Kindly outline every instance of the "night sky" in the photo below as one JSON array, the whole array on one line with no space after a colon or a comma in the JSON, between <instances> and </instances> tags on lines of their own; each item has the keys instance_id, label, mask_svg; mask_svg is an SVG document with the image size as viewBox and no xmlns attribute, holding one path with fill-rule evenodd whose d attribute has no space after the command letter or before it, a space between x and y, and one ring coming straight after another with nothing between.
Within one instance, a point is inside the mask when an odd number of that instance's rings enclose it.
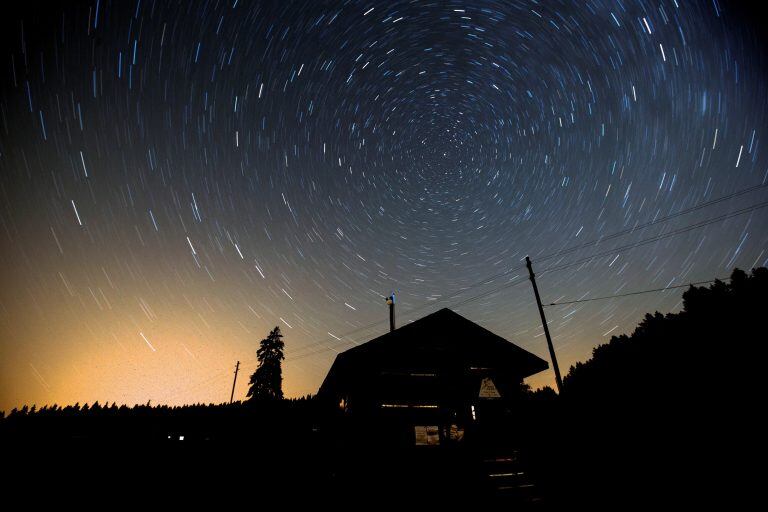
<instances>
[{"instance_id":1,"label":"night sky","mask_svg":"<svg viewBox=\"0 0 768 512\"><path fill-rule=\"evenodd\" d=\"M287 397L315 393L337 353L389 329L385 295L396 292L398 325L446 306L549 361L549 356L523 259L531 255L544 302L568 301L671 286L729 276L731 269L766 265L768 253L768 158L764 147L768 118L766 55L755 14L721 1L475 1L397 2L97 1L30 4L4 16L0 81L0 410L27 404L90 402L153 403L221 402L228 400L235 361L242 362L236 397L244 398L259 341L277 324L285 335L284 389ZM682 288L668 291L546 308L562 371L617 334L630 332L646 312L680 310ZM550 370L528 380L533 388L554 383Z\"/></svg>"}]
</instances>

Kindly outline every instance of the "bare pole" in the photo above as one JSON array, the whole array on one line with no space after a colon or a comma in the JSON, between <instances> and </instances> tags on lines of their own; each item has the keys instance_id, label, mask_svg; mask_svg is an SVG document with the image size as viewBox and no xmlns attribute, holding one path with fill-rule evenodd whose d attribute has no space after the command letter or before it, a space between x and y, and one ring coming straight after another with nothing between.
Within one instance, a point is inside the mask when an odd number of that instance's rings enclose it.
<instances>
[{"instance_id":1,"label":"bare pole","mask_svg":"<svg viewBox=\"0 0 768 512\"><path fill-rule=\"evenodd\" d=\"M386 298L386 301L389 306L389 314L390 332L395 330L395 295L393 291L390 296Z\"/></svg>"},{"instance_id":2,"label":"bare pole","mask_svg":"<svg viewBox=\"0 0 768 512\"><path fill-rule=\"evenodd\" d=\"M234 372L234 379L233 384L230 401L230 404L233 403L233 399L235 390L235 388L237 377L239 370L240 361L237 361L236 368Z\"/></svg>"},{"instance_id":3,"label":"bare pole","mask_svg":"<svg viewBox=\"0 0 768 512\"><path fill-rule=\"evenodd\" d=\"M563 384L556 356L545 316L534 274L530 258L526 255L526 262L540 315L543 328L547 342L550 355L555 376L558 393L562 393Z\"/></svg>"}]
</instances>

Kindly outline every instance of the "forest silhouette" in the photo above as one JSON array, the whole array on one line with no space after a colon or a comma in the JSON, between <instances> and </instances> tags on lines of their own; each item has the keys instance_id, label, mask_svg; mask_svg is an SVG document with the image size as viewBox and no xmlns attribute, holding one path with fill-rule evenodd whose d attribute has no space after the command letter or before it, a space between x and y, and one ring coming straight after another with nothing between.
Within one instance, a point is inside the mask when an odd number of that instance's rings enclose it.
<instances>
[{"instance_id":1,"label":"forest silhouette","mask_svg":"<svg viewBox=\"0 0 768 512\"><path fill-rule=\"evenodd\" d=\"M686 503L722 498L735 503L756 477L749 467L757 456L764 421L758 403L766 332L765 323L768 269L758 268L749 273L736 269L727 281L717 281L709 287L690 287L683 295L681 312L647 314L631 334L614 336L608 343L596 346L590 359L572 366L565 377L562 396L549 388L523 392L511 402L507 422L494 426L508 431L547 505L601 504ZM254 474L266 475L259 483L271 482L292 489L306 489L325 496L371 492L386 485L388 493L402 486L436 497L476 494L484 489L482 479L474 477L472 453L441 453L428 460L412 454L378 446L377 440L342 424L338 413L310 397L178 406L84 404L22 407L0 416L0 437L3 451L21 468L44 464L51 467L108 468L117 472L141 454L159 462L149 470L165 478L246 485L254 482Z\"/></svg>"}]
</instances>

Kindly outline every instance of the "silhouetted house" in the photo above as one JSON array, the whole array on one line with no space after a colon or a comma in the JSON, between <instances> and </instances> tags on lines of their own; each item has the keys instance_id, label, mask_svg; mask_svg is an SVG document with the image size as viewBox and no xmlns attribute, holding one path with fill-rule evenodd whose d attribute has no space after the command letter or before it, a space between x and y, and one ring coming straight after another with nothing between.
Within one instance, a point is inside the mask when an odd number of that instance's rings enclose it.
<instances>
[{"instance_id":1,"label":"silhouetted house","mask_svg":"<svg viewBox=\"0 0 768 512\"><path fill-rule=\"evenodd\" d=\"M444 444L451 440L462 440L466 426L497 414L501 408L509 412L509 405L519 393L523 379L548 368L547 362L448 309L443 309L377 338L338 354L318 393L318 398L341 409L348 417L369 420L372 435L387 437L397 442L420 445Z\"/></svg>"}]
</instances>

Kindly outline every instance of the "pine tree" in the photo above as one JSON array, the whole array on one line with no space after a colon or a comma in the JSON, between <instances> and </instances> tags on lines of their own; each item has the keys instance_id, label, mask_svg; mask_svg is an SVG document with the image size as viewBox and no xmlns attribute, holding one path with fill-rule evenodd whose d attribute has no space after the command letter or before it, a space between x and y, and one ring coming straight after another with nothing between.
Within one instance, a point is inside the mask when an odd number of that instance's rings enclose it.
<instances>
[{"instance_id":1,"label":"pine tree","mask_svg":"<svg viewBox=\"0 0 768 512\"><path fill-rule=\"evenodd\" d=\"M250 377L250 386L247 396L252 400L258 400L283 399L281 362L284 358L284 343L278 326L271 331L267 337L260 342L260 347L257 352L259 364L255 372Z\"/></svg>"}]
</instances>

